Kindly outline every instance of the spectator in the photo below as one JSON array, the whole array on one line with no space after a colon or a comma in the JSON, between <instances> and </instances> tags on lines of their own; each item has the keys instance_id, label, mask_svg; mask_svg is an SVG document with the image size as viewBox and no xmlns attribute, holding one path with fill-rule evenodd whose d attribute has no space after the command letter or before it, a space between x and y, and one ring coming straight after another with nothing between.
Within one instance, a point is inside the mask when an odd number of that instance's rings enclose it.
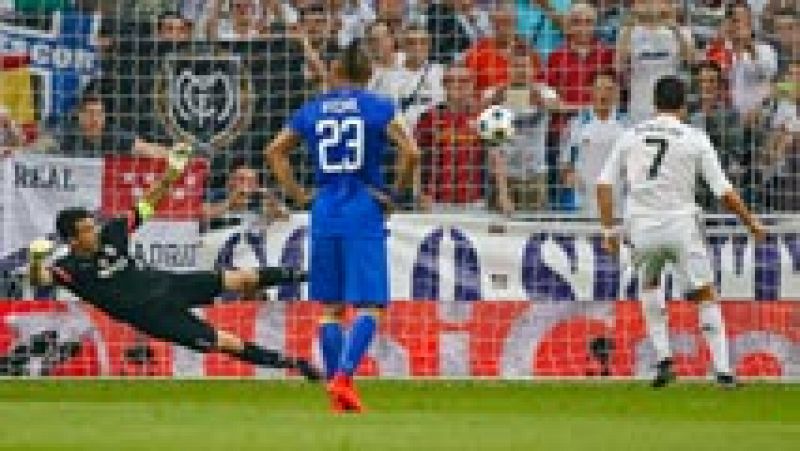
<instances>
[{"instance_id":1,"label":"spectator","mask_svg":"<svg viewBox=\"0 0 800 451\"><path fill-rule=\"evenodd\" d=\"M430 61L431 39L425 28L418 26L411 26L403 33L403 65L398 71L401 82L399 89L397 101L399 110L403 113L407 125L413 129L416 125L421 115L432 107L444 101L445 95L443 84L444 69L442 65Z\"/></svg>"},{"instance_id":2,"label":"spectator","mask_svg":"<svg viewBox=\"0 0 800 451\"><path fill-rule=\"evenodd\" d=\"M743 124L740 117L727 101L722 71L715 62L705 62L700 65L695 73L695 84L698 91L697 100L689 106L689 120L693 125L706 131L718 154L723 168L733 183L742 194L745 200L752 204L757 201L757 190L754 184L759 178L759 173L754 156L760 149L764 141L763 132L758 128ZM700 199L703 206L708 209L717 209L718 207L710 192L704 191Z\"/></svg>"},{"instance_id":3,"label":"spectator","mask_svg":"<svg viewBox=\"0 0 800 451\"><path fill-rule=\"evenodd\" d=\"M787 66L781 81L776 87L778 98L772 122L773 127L789 133L800 133L800 119L798 119L800 103L800 59L797 59Z\"/></svg>"},{"instance_id":4,"label":"spectator","mask_svg":"<svg viewBox=\"0 0 800 451\"><path fill-rule=\"evenodd\" d=\"M781 10L773 16L774 32L774 48L776 49L778 58L778 72L782 74L786 72L790 63L800 60L800 19L797 12L792 10Z\"/></svg>"},{"instance_id":5,"label":"spectator","mask_svg":"<svg viewBox=\"0 0 800 451\"><path fill-rule=\"evenodd\" d=\"M542 63L537 53L517 34L514 26L516 22L516 10L510 6L499 6L491 15L492 22L496 31L494 36L480 39L468 50L465 56L465 65L469 67L476 77L476 86L483 95L488 89L496 90L504 87L509 84L512 55L522 55L528 58L527 70L529 74L528 81L542 81Z\"/></svg>"},{"instance_id":6,"label":"spectator","mask_svg":"<svg viewBox=\"0 0 800 451\"><path fill-rule=\"evenodd\" d=\"M726 71L731 84L732 105L745 122L752 124L760 120L761 106L770 94L772 81L777 71L777 56L770 45L755 40L751 14L748 5L741 0L729 7L721 38L712 43L707 50L707 59L715 62Z\"/></svg>"},{"instance_id":7,"label":"spectator","mask_svg":"<svg viewBox=\"0 0 800 451\"><path fill-rule=\"evenodd\" d=\"M210 40L229 40L252 39L263 36L273 24L279 23L286 24L295 24L298 20L297 11L289 5L278 0L229 0L229 18L225 19L221 18L222 9L221 0L210 0L208 6L206 29Z\"/></svg>"},{"instance_id":8,"label":"spectator","mask_svg":"<svg viewBox=\"0 0 800 451\"><path fill-rule=\"evenodd\" d=\"M622 25L623 19L627 13L625 6L625 0L593 0L592 3L597 12L597 23L595 36L604 44L613 47L617 43L619 31Z\"/></svg>"},{"instance_id":9,"label":"spectator","mask_svg":"<svg viewBox=\"0 0 800 451\"><path fill-rule=\"evenodd\" d=\"M398 92L397 84L403 81L397 79L398 56L395 39L388 25L379 21L370 25L366 30L367 46L372 56L373 70L373 74L367 86L371 90L387 95L396 99Z\"/></svg>"},{"instance_id":10,"label":"spectator","mask_svg":"<svg viewBox=\"0 0 800 451\"><path fill-rule=\"evenodd\" d=\"M761 20L763 29L767 30L774 31L774 20L776 15L780 14L781 11L796 11L800 10L800 5L797 0L765 0L767 5L763 8Z\"/></svg>"},{"instance_id":11,"label":"spectator","mask_svg":"<svg viewBox=\"0 0 800 451\"><path fill-rule=\"evenodd\" d=\"M406 15L407 7L407 0L375 0L375 20L384 23L388 28L392 36L399 36L401 32L408 24L408 19Z\"/></svg>"},{"instance_id":12,"label":"spectator","mask_svg":"<svg viewBox=\"0 0 800 451\"><path fill-rule=\"evenodd\" d=\"M119 155L128 155L133 154L142 156L165 157L169 151L163 146L145 141L131 133L108 124L104 104L100 96L94 93L88 93L81 98L77 112L77 120L67 124L58 140L59 144L58 153L72 157L101 157L108 154Z\"/></svg>"},{"instance_id":13,"label":"spectator","mask_svg":"<svg viewBox=\"0 0 800 451\"><path fill-rule=\"evenodd\" d=\"M167 13L160 16L158 20L158 39L163 41L172 42L185 42L191 40L193 35L192 22L174 13Z\"/></svg>"},{"instance_id":14,"label":"spectator","mask_svg":"<svg viewBox=\"0 0 800 451\"><path fill-rule=\"evenodd\" d=\"M595 35L597 17L595 9L590 5L583 3L577 3L571 9L565 20L565 31L566 39L560 47L548 57L546 77L548 85L556 90L565 104L575 107L581 107L591 104L596 88L594 84L597 73L612 71L614 62L614 54L613 49L599 42Z\"/></svg>"},{"instance_id":15,"label":"spectator","mask_svg":"<svg viewBox=\"0 0 800 451\"><path fill-rule=\"evenodd\" d=\"M675 7L670 0L635 0L633 8L633 23L623 27L620 33L620 40L617 50L617 68L623 73L630 72L628 112L632 122L637 123L651 117L655 110L653 100L654 87L657 80L668 75L676 75L681 68L682 63L691 64L694 49L691 35L678 26Z\"/></svg>"},{"instance_id":16,"label":"spectator","mask_svg":"<svg viewBox=\"0 0 800 451\"><path fill-rule=\"evenodd\" d=\"M354 39L363 37L367 26L375 20L376 14L372 8L368 0L338 0L331 3L337 3L331 9L338 12L336 14L341 22L338 34L338 45L342 48L347 47Z\"/></svg>"},{"instance_id":17,"label":"spectator","mask_svg":"<svg viewBox=\"0 0 800 451\"><path fill-rule=\"evenodd\" d=\"M563 16L572 6L572 0L530 0L516 2L519 17L518 31L528 38L530 44L538 50L543 59L547 59L552 51L561 46L563 39L562 29L564 29Z\"/></svg>"},{"instance_id":18,"label":"spectator","mask_svg":"<svg viewBox=\"0 0 800 451\"><path fill-rule=\"evenodd\" d=\"M619 95L619 88L615 74L609 70L596 74L593 83L591 106L583 107L571 121L566 131L566 139L562 147L563 181L564 186L570 188L564 206L568 209L579 209L586 217L598 217L595 193L596 183L604 164L616 141L627 128L627 120L618 107ZM621 187L617 187L615 199L622 199ZM619 206L623 203L615 201L615 205Z\"/></svg>"},{"instance_id":19,"label":"spectator","mask_svg":"<svg viewBox=\"0 0 800 451\"><path fill-rule=\"evenodd\" d=\"M515 209L522 211L531 211L543 209L547 203L547 178L546 143L550 120L550 111L556 103L551 89L537 83L531 84L530 59L528 54L512 55L509 84L504 91L504 105L514 113L515 134L509 141L499 147L505 156L508 175L509 193Z\"/></svg>"},{"instance_id":20,"label":"spectator","mask_svg":"<svg viewBox=\"0 0 800 451\"><path fill-rule=\"evenodd\" d=\"M767 148L770 154L769 162L782 161L788 150L794 147L794 141L800 139L800 59L789 65L780 82L776 84L775 91L776 98L770 116L770 138Z\"/></svg>"},{"instance_id":21,"label":"spectator","mask_svg":"<svg viewBox=\"0 0 800 451\"><path fill-rule=\"evenodd\" d=\"M720 28L725 18L725 2L722 0L693 0L688 3L688 11L689 21L693 35L697 41L698 47L702 48L712 41L718 36Z\"/></svg>"},{"instance_id":22,"label":"spectator","mask_svg":"<svg viewBox=\"0 0 800 451\"><path fill-rule=\"evenodd\" d=\"M432 57L434 61L443 64L449 64L460 58L461 54L469 48L482 34L481 29L471 13L474 5L472 0L432 0L429 5L426 14L427 25L428 31L432 38Z\"/></svg>"},{"instance_id":23,"label":"spectator","mask_svg":"<svg viewBox=\"0 0 800 451\"><path fill-rule=\"evenodd\" d=\"M422 208L428 211L439 211L451 209L484 210L488 207L486 168L490 171L496 186L497 202L501 211L508 214L514 209L508 193L505 162L498 149L490 149L482 144L474 127L476 109L474 80L469 70L461 66L453 66L446 71L444 81L446 101L423 114L416 129L418 143L423 153L421 203Z\"/></svg>"},{"instance_id":24,"label":"spectator","mask_svg":"<svg viewBox=\"0 0 800 451\"><path fill-rule=\"evenodd\" d=\"M322 60L327 63L334 59L339 52L338 40L335 36L335 26L332 14L328 11L323 3L315 0L307 3L304 7L299 10L299 27L302 33L307 37L312 48L316 50Z\"/></svg>"},{"instance_id":25,"label":"spectator","mask_svg":"<svg viewBox=\"0 0 800 451\"><path fill-rule=\"evenodd\" d=\"M593 33L594 37L604 44L612 47L617 44L618 34L624 17L627 13L625 6L626 0L586 0L587 4L593 7L596 13L596 25ZM544 0L537 0L537 3L545 6L540 6L544 15L553 23L557 25L561 31L558 42L555 46L548 49L547 56L549 56L553 50L562 46L564 36L563 32L568 28L567 19L572 6L571 1L563 7L564 11L563 13L552 7Z\"/></svg>"},{"instance_id":26,"label":"spectator","mask_svg":"<svg viewBox=\"0 0 800 451\"><path fill-rule=\"evenodd\" d=\"M14 121L8 108L3 105L0 105L0 158L11 154L25 144L26 139L22 130L15 121Z\"/></svg>"},{"instance_id":27,"label":"spectator","mask_svg":"<svg viewBox=\"0 0 800 451\"><path fill-rule=\"evenodd\" d=\"M767 147L769 155L769 180L767 181L768 201L769 206L780 211L800 211L800 60L791 62L776 89L777 97L770 122L772 127Z\"/></svg>"},{"instance_id":28,"label":"spectator","mask_svg":"<svg viewBox=\"0 0 800 451\"><path fill-rule=\"evenodd\" d=\"M389 33L388 25L379 21L372 24L368 29L369 46L372 54L377 58L373 68L373 75L368 85L371 90L381 93L393 99L399 111L404 115L408 125L413 127L423 112L444 100L444 89L442 85L443 67L439 64L430 62L430 37L424 28L412 26L406 29L402 36L405 52L397 53L394 39Z\"/></svg>"},{"instance_id":29,"label":"spectator","mask_svg":"<svg viewBox=\"0 0 800 451\"><path fill-rule=\"evenodd\" d=\"M299 16L300 20L296 34L301 44L306 62L305 74L307 80L318 83L319 87L325 89L329 86L330 80L328 65L339 52L338 40L335 36L333 19L321 2L311 1L299 8Z\"/></svg>"},{"instance_id":30,"label":"spectator","mask_svg":"<svg viewBox=\"0 0 800 451\"><path fill-rule=\"evenodd\" d=\"M239 160L232 164L226 190L216 192L210 191L203 206L203 220L211 225L217 220L234 217L244 220L248 219L253 220L258 219L267 221L288 218L287 214L275 196L269 191L260 187L257 171L243 160Z\"/></svg>"}]
</instances>

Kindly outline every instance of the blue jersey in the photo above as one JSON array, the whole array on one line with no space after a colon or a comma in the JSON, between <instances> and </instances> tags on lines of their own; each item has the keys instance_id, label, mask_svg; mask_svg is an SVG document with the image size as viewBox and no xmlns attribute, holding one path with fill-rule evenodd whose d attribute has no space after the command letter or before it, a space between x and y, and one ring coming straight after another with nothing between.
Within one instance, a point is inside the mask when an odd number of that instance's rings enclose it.
<instances>
[{"instance_id":1,"label":"blue jersey","mask_svg":"<svg viewBox=\"0 0 800 451\"><path fill-rule=\"evenodd\" d=\"M384 179L381 168L388 144L387 127L395 116L395 108L390 100L361 89L345 88L330 91L305 104L293 116L288 127L303 139L310 154L315 173L316 193L311 209L311 234L318 236L352 236L377 237L385 235L383 212L373 193L384 190Z\"/></svg>"}]
</instances>

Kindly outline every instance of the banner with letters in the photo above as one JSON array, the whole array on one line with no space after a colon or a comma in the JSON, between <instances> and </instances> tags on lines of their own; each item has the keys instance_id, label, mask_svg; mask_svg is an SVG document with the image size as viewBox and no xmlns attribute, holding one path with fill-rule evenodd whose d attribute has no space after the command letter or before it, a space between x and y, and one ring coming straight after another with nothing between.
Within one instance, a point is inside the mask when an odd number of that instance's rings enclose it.
<instances>
[{"instance_id":1,"label":"banner with letters","mask_svg":"<svg viewBox=\"0 0 800 451\"><path fill-rule=\"evenodd\" d=\"M55 220L58 210L70 207L83 207L91 211L99 210L102 186L98 174L102 173L103 161L96 159L78 159L62 158L38 155L21 155L0 161L0 170L3 174L1 179L0 202L3 206L2 231L2 240L0 240L0 258L24 249L31 240L49 235L55 232Z\"/></svg>"},{"instance_id":2,"label":"banner with letters","mask_svg":"<svg viewBox=\"0 0 800 451\"><path fill-rule=\"evenodd\" d=\"M596 224L512 221L494 216L409 214L393 216L390 223L389 254L392 299L404 300L469 301L488 300L573 301L598 301L636 298L638 290L637 275L631 264L630 251L624 248L619 259L611 258L601 249L599 230ZM800 234L791 231L771 233L764 242L755 245L743 231L710 228L706 230L709 254L716 274L716 282L722 298L745 300L800 300ZM290 220L255 229L232 228L204 235L201 260L206 268L225 260L224 255L235 253L246 266L259 264L308 267L307 220L306 215L293 215ZM681 282L668 270L664 280L669 298L681 298L684 294ZM284 289L282 300L305 298L302 293Z\"/></svg>"}]
</instances>

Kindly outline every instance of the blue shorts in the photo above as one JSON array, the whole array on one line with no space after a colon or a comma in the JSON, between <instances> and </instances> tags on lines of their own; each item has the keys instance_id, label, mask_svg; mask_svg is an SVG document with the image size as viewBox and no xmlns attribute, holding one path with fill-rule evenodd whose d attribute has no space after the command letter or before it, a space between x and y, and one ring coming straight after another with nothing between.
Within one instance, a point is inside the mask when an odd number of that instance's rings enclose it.
<instances>
[{"instance_id":1,"label":"blue shorts","mask_svg":"<svg viewBox=\"0 0 800 451\"><path fill-rule=\"evenodd\" d=\"M312 237L310 244L310 300L326 303L347 303L357 307L386 307L389 301L389 282L387 265L387 238L319 237Z\"/></svg>"}]
</instances>

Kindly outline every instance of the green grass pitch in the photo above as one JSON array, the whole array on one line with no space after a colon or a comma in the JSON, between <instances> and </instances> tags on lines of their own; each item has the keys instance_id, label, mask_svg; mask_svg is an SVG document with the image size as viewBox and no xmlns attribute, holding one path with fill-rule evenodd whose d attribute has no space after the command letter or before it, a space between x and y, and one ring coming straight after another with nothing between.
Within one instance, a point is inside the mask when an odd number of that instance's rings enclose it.
<instances>
[{"instance_id":1,"label":"green grass pitch","mask_svg":"<svg viewBox=\"0 0 800 451\"><path fill-rule=\"evenodd\" d=\"M334 416L328 413L322 387L295 381L33 381L1 380L0 385L0 449L19 450L67 449L72 450L319 450L473 450L486 449L509 450L750 450L763 451L800 449L800 385L752 384L735 391L723 391L707 383L678 384L655 392L643 382L579 383L557 382L453 382L360 381L362 395L371 411L361 416Z\"/></svg>"}]
</instances>

